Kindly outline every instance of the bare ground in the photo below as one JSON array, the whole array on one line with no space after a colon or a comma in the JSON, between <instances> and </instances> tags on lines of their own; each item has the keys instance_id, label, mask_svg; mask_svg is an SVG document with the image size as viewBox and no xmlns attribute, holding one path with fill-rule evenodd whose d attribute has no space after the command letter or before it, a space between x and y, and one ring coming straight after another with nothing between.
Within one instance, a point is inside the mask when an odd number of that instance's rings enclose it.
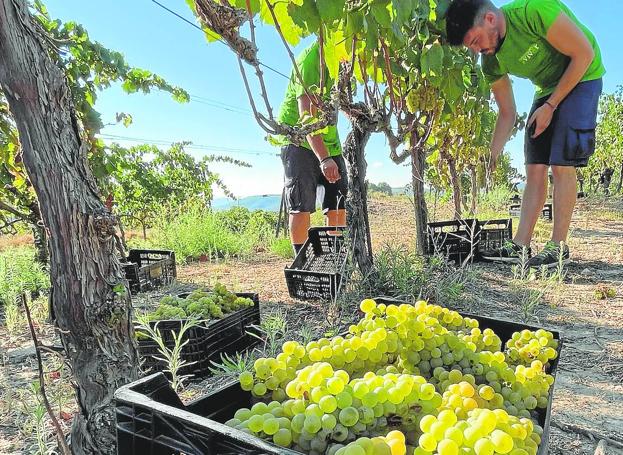
<instances>
[{"instance_id":1,"label":"bare ground","mask_svg":"<svg viewBox=\"0 0 623 455\"><path fill-rule=\"evenodd\" d=\"M582 200L575 211L569 242L572 259L563 280L555 278L519 280L510 268L489 264L471 265L474 278L467 283L462 300L453 304L455 308L489 316L530 323L560 331L564 343L555 385L550 442L550 454L593 454L600 439L611 438L606 454L623 454L623 205L622 201ZM288 294L283 272L288 260L264 252L251 259L186 265L178 268L178 284L170 288L139 296L134 300L137 307L151 306L165 293L173 293L198 285L209 285L219 281L236 291L251 291L260 293L263 316L279 311L285 313L292 333L299 333L303 327L311 327L319 336L326 326L329 310L326 304L308 303L292 300ZM0 326L0 346L4 367L0 371L0 386L3 396L0 406L0 453L36 453L36 442L32 427L18 403L27 394L27 385L36 378L36 364L32 356L19 362L9 361L9 355L31 344L27 332L10 334ZM376 251L385 244L400 244L412 246L414 228L411 203L405 198L374 198L369 205L373 243ZM52 389L61 397L59 406L63 411L63 425L68 426L76 407L72 399L68 374L63 369L59 378L56 374L47 375ZM535 233L535 244L540 247L548 237L552 224L540 220ZM53 344L54 338L50 326L43 325L39 328L46 342ZM616 291L616 297L601 300L595 297L597 289ZM47 368L59 367L55 355L46 354ZM449 213L440 207L434 209L436 219L442 219ZM51 430L47 422L42 426L48 438Z\"/></svg>"}]
</instances>

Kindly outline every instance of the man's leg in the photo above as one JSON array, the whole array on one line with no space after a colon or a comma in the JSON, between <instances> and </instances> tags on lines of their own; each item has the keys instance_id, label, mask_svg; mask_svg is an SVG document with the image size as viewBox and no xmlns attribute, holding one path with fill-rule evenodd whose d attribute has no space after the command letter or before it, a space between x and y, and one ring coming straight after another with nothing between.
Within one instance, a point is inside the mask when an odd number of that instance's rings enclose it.
<instances>
[{"instance_id":1,"label":"man's leg","mask_svg":"<svg viewBox=\"0 0 623 455\"><path fill-rule=\"evenodd\" d=\"M296 255L307 239L309 227L310 227L310 212L300 212L296 213L291 213L289 217L290 235L291 241Z\"/></svg>"},{"instance_id":2,"label":"man's leg","mask_svg":"<svg viewBox=\"0 0 623 455\"><path fill-rule=\"evenodd\" d=\"M518 245L529 247L537 220L541 214L546 200L548 183L548 166L540 164L530 164L526 166L527 181L523 196L519 226L516 234L514 240Z\"/></svg>"},{"instance_id":3,"label":"man's leg","mask_svg":"<svg viewBox=\"0 0 623 455\"><path fill-rule=\"evenodd\" d=\"M558 244L561 242L566 242L570 224L577 197L577 192L576 169L572 166L552 166L554 184L553 207L554 212L552 241Z\"/></svg>"},{"instance_id":4,"label":"man's leg","mask_svg":"<svg viewBox=\"0 0 623 455\"><path fill-rule=\"evenodd\" d=\"M325 217L325 221L327 226L346 226L346 209L338 209L336 210L327 210Z\"/></svg>"}]
</instances>

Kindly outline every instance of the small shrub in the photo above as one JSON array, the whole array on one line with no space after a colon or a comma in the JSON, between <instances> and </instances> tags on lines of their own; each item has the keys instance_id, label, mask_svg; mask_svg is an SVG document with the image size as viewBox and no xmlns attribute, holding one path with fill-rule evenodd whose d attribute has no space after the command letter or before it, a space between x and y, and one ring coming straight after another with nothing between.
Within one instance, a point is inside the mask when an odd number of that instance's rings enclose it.
<instances>
[{"instance_id":1,"label":"small shrub","mask_svg":"<svg viewBox=\"0 0 623 455\"><path fill-rule=\"evenodd\" d=\"M271 244L270 249L272 253L280 257L287 259L294 259L294 252L289 238L280 238L274 240Z\"/></svg>"},{"instance_id":2,"label":"small shrub","mask_svg":"<svg viewBox=\"0 0 623 455\"><path fill-rule=\"evenodd\" d=\"M252 215L250 210L245 207L235 206L227 210L215 213L216 217L223 225L226 228L233 232L240 233L244 232Z\"/></svg>"},{"instance_id":3,"label":"small shrub","mask_svg":"<svg viewBox=\"0 0 623 455\"><path fill-rule=\"evenodd\" d=\"M205 255L213 259L233 256L243 257L251 253L253 246L253 240L244 235L231 231L215 213L204 207L194 204L185 209L177 211L165 211L159 220L153 234L152 244L160 248L173 250L179 258L196 258Z\"/></svg>"},{"instance_id":4,"label":"small shrub","mask_svg":"<svg viewBox=\"0 0 623 455\"><path fill-rule=\"evenodd\" d=\"M49 275L42 265L38 263L34 260L34 249L29 247L23 247L0 252L0 304L14 301L19 295L25 292L38 294L49 289L50 285Z\"/></svg>"},{"instance_id":5,"label":"small shrub","mask_svg":"<svg viewBox=\"0 0 623 455\"><path fill-rule=\"evenodd\" d=\"M488 193L480 193L479 198L479 211L483 211L502 213L508 214L508 208L511 203L511 199L514 193L506 187L502 186L493 187Z\"/></svg>"},{"instance_id":6,"label":"small shrub","mask_svg":"<svg viewBox=\"0 0 623 455\"><path fill-rule=\"evenodd\" d=\"M256 247L261 246L268 246L274 238L277 221L277 214L263 210L253 211L249 218L246 226L244 230L244 236L251 240Z\"/></svg>"},{"instance_id":7,"label":"small shrub","mask_svg":"<svg viewBox=\"0 0 623 455\"><path fill-rule=\"evenodd\" d=\"M466 282L471 279L473 274L467 267L458 268L448 263L440 256L424 257L420 256L406 246L402 245L384 245L374 257L374 269L368 276L362 277L357 276L349 285L347 294L349 299L359 300L363 298L380 297L389 297L409 302L413 302L420 299L450 307L459 303L463 296Z\"/></svg>"}]
</instances>

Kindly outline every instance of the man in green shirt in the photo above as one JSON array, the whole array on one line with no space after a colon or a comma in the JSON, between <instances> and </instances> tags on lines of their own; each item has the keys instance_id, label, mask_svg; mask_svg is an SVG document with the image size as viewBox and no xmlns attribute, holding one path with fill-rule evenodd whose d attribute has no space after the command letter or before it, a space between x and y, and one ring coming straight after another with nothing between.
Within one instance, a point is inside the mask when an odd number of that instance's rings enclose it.
<instances>
[{"instance_id":1,"label":"man in green shirt","mask_svg":"<svg viewBox=\"0 0 623 455\"><path fill-rule=\"evenodd\" d=\"M297 254L306 240L310 222L310 214L316 211L316 190L319 185L325 188L322 206L328 226L344 226L346 222L345 201L347 193L347 174L336 125L329 125L325 133L316 135L308 135L307 139L302 145L288 144L282 148L282 160L284 167L286 204L288 209L291 241ZM315 114L314 97L319 96L321 82L324 86L323 92L327 97L333 83L326 68L323 68L324 74L321 79L321 64L319 45L315 42L301 53L296 62L299 74L293 69L288 87L280 110L279 121L292 126L296 125L305 114Z\"/></svg>"},{"instance_id":2,"label":"man in green shirt","mask_svg":"<svg viewBox=\"0 0 623 455\"><path fill-rule=\"evenodd\" d=\"M598 102L602 87L602 77L605 72L599 47L594 36L560 0L516 0L497 9L490 0L456 0L450 5L446 18L447 35L451 45L464 45L474 52L482 54L482 69L489 82L499 109L498 117L490 149L493 167L508 140L516 119L516 108L509 74L531 80L537 88L526 131L524 152L527 178L518 230L513 241L498 250L485 252L484 256L491 260L506 262L518 262L523 250L530 254L530 244L536 223L546 200L548 167L552 170L554 186L554 225L551 239L540 253L529 260L528 266L555 266L561 257L566 263L569 259L569 250L565 244L577 194L576 168L586 166L595 146L595 132Z\"/></svg>"}]
</instances>

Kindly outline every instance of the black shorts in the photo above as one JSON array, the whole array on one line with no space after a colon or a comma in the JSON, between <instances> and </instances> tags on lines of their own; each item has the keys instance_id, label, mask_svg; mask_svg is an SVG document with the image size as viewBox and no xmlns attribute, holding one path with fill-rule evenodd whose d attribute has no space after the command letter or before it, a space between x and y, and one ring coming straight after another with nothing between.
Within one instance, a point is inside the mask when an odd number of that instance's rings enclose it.
<instances>
[{"instance_id":1,"label":"black shorts","mask_svg":"<svg viewBox=\"0 0 623 455\"><path fill-rule=\"evenodd\" d=\"M595 130L599 98L602 90L602 79L580 82L560 104L553 116L550 125L541 135L532 139L533 127L526 127L525 138L525 165L536 164L563 166L585 167L590 157L595 152ZM548 97L544 97L535 101L528 117L529 120L534 111L544 104Z\"/></svg>"},{"instance_id":2,"label":"black shorts","mask_svg":"<svg viewBox=\"0 0 623 455\"><path fill-rule=\"evenodd\" d=\"M348 182L347 172L344 160L342 156L333 157L339 169L340 179L334 183L329 183L322 173L318 159L312 150L291 144L282 148L281 154L285 175L285 199L289 213L309 212L313 213L316 209L316 191L318 186L324 187L324 197L322 203L322 208L324 213L330 210L344 209L347 192Z\"/></svg>"}]
</instances>

